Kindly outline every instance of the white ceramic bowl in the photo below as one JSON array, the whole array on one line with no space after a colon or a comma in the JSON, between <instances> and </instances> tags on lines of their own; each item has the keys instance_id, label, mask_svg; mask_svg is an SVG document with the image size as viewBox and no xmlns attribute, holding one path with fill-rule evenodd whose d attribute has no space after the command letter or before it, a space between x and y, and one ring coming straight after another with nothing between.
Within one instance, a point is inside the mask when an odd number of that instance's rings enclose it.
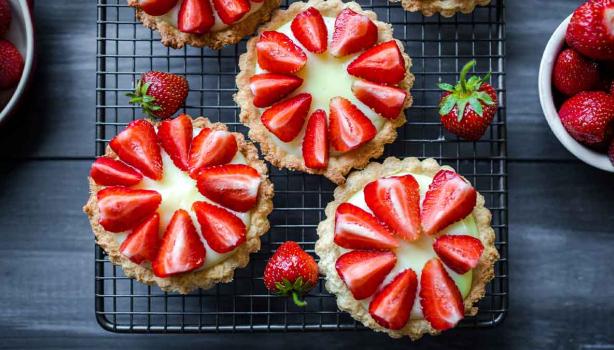
<instances>
[{"instance_id":1,"label":"white ceramic bowl","mask_svg":"<svg viewBox=\"0 0 614 350\"><path fill-rule=\"evenodd\" d=\"M563 21L552 35L544 51L540 66L538 82L539 86L539 95L542 108L546 119L552 131L565 148L579 159L592 166L610 172L614 172L614 166L605 154L597 152L585 146L573 139L563 126L561 122L553 99L552 84L551 78L554 64L559 53L562 49L565 43L565 38L566 32L571 16L571 15Z\"/></svg>"},{"instance_id":2,"label":"white ceramic bowl","mask_svg":"<svg viewBox=\"0 0 614 350\"><path fill-rule=\"evenodd\" d=\"M32 16L28 4L28 0L8 0L12 13L12 19L10 28L5 38L12 42L20 52L24 59L24 69L20 80L16 88L0 92L0 123L10 114L14 111L19 101L23 95L32 72L34 57L34 32Z\"/></svg>"}]
</instances>

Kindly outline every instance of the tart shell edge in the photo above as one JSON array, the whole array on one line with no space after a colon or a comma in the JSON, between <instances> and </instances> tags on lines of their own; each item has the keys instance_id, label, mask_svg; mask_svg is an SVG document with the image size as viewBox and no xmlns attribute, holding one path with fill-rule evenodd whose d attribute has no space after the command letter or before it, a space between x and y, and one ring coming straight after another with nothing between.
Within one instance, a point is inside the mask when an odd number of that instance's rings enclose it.
<instances>
[{"instance_id":1,"label":"tart shell edge","mask_svg":"<svg viewBox=\"0 0 614 350\"><path fill-rule=\"evenodd\" d=\"M400 2L402 7L407 11L413 12L420 11L426 16L431 16L438 13L445 17L452 17L458 12L466 14L473 12L476 6L484 6L489 4L492 0L453 0L455 1L440 0L388 0L391 2Z\"/></svg>"}]
</instances>

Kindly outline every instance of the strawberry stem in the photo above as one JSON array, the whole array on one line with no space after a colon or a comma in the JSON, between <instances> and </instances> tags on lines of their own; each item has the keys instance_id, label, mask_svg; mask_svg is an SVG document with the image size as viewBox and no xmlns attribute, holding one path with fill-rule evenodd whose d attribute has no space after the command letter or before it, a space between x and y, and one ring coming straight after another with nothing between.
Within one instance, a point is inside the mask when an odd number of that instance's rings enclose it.
<instances>
[{"instance_id":1,"label":"strawberry stem","mask_svg":"<svg viewBox=\"0 0 614 350\"><path fill-rule=\"evenodd\" d=\"M294 304L300 307L303 307L307 305L307 302L303 300L300 300L300 297L297 291L292 291L292 297Z\"/></svg>"},{"instance_id":2,"label":"strawberry stem","mask_svg":"<svg viewBox=\"0 0 614 350\"><path fill-rule=\"evenodd\" d=\"M476 63L476 60L471 60L465 65L461 71L460 76L460 82L463 94L464 93L465 94L468 92L466 78L467 74L473 67Z\"/></svg>"}]
</instances>

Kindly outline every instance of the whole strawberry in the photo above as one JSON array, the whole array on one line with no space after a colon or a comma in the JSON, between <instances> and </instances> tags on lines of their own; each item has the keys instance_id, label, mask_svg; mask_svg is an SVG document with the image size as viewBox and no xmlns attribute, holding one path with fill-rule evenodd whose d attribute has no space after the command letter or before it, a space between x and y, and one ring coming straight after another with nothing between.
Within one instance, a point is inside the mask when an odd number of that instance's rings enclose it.
<instances>
[{"instance_id":1,"label":"whole strawberry","mask_svg":"<svg viewBox=\"0 0 614 350\"><path fill-rule=\"evenodd\" d=\"M614 96L602 91L595 91L593 92L582 92L567 100L562 106L559 112L559 116L563 125L569 133L575 140L590 145L598 145L610 140L614 131Z\"/></svg>"},{"instance_id":2,"label":"whole strawberry","mask_svg":"<svg viewBox=\"0 0 614 350\"><path fill-rule=\"evenodd\" d=\"M475 141L480 139L492 121L497 110L497 96L496 92L490 84L486 83L490 76L490 73L482 78L473 76L467 80L466 76L470 69L477 63L474 59L465 65L462 70L460 76L460 81L454 86L444 83L437 85L444 91L439 103L439 112L442 124L449 131L466 140Z\"/></svg>"},{"instance_id":3,"label":"whole strawberry","mask_svg":"<svg viewBox=\"0 0 614 350\"><path fill-rule=\"evenodd\" d=\"M583 56L579 53L571 48L567 48L560 52L555 63L553 70L553 75L552 80L555 87L558 91L568 96L572 96L582 91L588 91L597 87L601 82L599 67L597 63Z\"/></svg>"},{"instance_id":4,"label":"whole strawberry","mask_svg":"<svg viewBox=\"0 0 614 350\"><path fill-rule=\"evenodd\" d=\"M7 0L0 0L0 36L1 36L5 35L8 31L11 23L12 16L10 7Z\"/></svg>"},{"instance_id":5,"label":"whole strawberry","mask_svg":"<svg viewBox=\"0 0 614 350\"><path fill-rule=\"evenodd\" d=\"M566 38L567 44L587 57L599 60L614 60L614 22L612 19L612 14L614 10L614 0L589 0L578 8L574 13L567 29Z\"/></svg>"},{"instance_id":6,"label":"whole strawberry","mask_svg":"<svg viewBox=\"0 0 614 350\"><path fill-rule=\"evenodd\" d=\"M318 267L313 257L308 254L294 241L287 241L280 246L275 253L269 260L265 268L264 275L264 283L267 289L272 293L280 295L291 295L296 306L303 306L307 303L299 298L304 295L317 285L318 279Z\"/></svg>"},{"instance_id":7,"label":"whole strawberry","mask_svg":"<svg viewBox=\"0 0 614 350\"><path fill-rule=\"evenodd\" d=\"M24 67L24 61L22 56L15 46L10 42L6 40L0 40L0 90L12 88L17 85L21 77Z\"/></svg>"},{"instance_id":8,"label":"whole strawberry","mask_svg":"<svg viewBox=\"0 0 614 350\"><path fill-rule=\"evenodd\" d=\"M135 83L135 92L126 94L130 98L130 103L141 106L144 112L149 116L163 119L171 117L183 105L188 94L189 86L187 80L183 77L169 73L156 71L151 71L143 74L140 79Z\"/></svg>"}]
</instances>

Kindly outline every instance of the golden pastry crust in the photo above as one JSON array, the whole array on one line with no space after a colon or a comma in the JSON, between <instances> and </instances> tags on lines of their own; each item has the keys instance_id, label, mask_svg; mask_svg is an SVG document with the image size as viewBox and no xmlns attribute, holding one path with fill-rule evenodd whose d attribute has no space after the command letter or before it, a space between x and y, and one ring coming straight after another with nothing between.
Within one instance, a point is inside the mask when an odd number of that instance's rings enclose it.
<instances>
[{"instance_id":1,"label":"golden pastry crust","mask_svg":"<svg viewBox=\"0 0 614 350\"><path fill-rule=\"evenodd\" d=\"M422 161L412 157L401 160L390 156L383 163L370 163L363 171L356 171L351 174L345 184L336 188L334 192L334 200L327 205L325 212L327 218L319 224L317 231L319 238L314 249L320 258L319 264L320 272L326 276L325 288L331 293L336 295L338 307L366 326L377 331L385 332L395 339L407 335L413 340L419 339L422 335L427 334L435 335L439 333L425 320L410 320L405 327L399 330L391 330L383 327L376 323L370 315L367 308L360 302L356 300L336 272L335 265L337 259L342 253L342 249L334 243L334 220L337 207L342 203L347 202L352 195L361 190L370 182L382 177L392 175L401 171L407 171L432 177L441 169L455 170L447 166L441 166L433 159L426 159ZM483 196L478 194L477 203L472 213L476 221L479 237L484 246L484 251L477 266L473 271L473 276L471 289L464 301L465 315L473 315L477 314L477 307L473 305L484 296L486 284L494 277L494 263L500 258L495 246L495 234L491 226L491 213L484 205L485 201Z\"/></svg>"},{"instance_id":2,"label":"golden pastry crust","mask_svg":"<svg viewBox=\"0 0 614 350\"><path fill-rule=\"evenodd\" d=\"M248 15L248 17L241 21L233 24L222 30L199 35L180 32L176 27L159 17L148 15L138 7L138 0L128 0L128 5L136 8L136 18L143 23L143 25L153 30L159 31L163 45L177 49L181 48L187 44L196 47L209 47L213 49L219 49L224 46L234 44L238 42L244 37L254 32L259 25L269 20L273 11L280 6L280 0L264 0L263 4L259 9Z\"/></svg>"},{"instance_id":3,"label":"golden pastry crust","mask_svg":"<svg viewBox=\"0 0 614 350\"><path fill-rule=\"evenodd\" d=\"M492 0L388 0L392 2L401 2L401 6L407 11L413 12L420 11L426 16L431 16L438 13L445 17L452 17L455 13L460 12L467 14L473 12L476 6L484 6L489 4Z\"/></svg>"},{"instance_id":4,"label":"golden pastry crust","mask_svg":"<svg viewBox=\"0 0 614 350\"><path fill-rule=\"evenodd\" d=\"M151 269L134 263L120 253L119 249L120 245L115 238L116 234L105 230L99 223L99 213L96 194L102 187L89 178L91 196L83 209L88 216L98 244L105 250L111 262L122 267L125 275L148 285L156 284L164 291L173 291L185 294L197 288L206 289L210 288L221 282L232 282L235 268L244 268L248 263L250 254L260 249L260 236L269 231L269 222L267 218L273 208L272 198L274 194L273 187L267 176L267 168L264 162L259 159L256 147L251 143L245 140L242 134L234 132L240 152L245 156L248 165L256 169L261 176L257 206L252 210L245 243L238 247L234 253L222 262L207 269L190 272L166 278L160 278L154 275ZM200 117L192 121L195 128L203 128L207 127L217 130L227 130L226 125L219 123L212 123L206 118ZM108 146L105 155L118 160L117 156Z\"/></svg>"},{"instance_id":5,"label":"golden pastry crust","mask_svg":"<svg viewBox=\"0 0 614 350\"><path fill-rule=\"evenodd\" d=\"M253 104L253 95L249 86L250 79L255 73L257 58L255 47L259 34L247 42L247 52L241 56L239 62L240 72L236 79L238 90L234 100L241 108L240 120L250 128L249 133L250 138L258 142L266 160L278 168L284 168L301 171L312 174L321 174L338 184L345 182L345 175L353 168L362 168L367 165L370 159L380 157L383 153L385 144L392 143L397 137L396 129L406 122L404 112L397 118L393 120L385 119L385 123L374 139L355 150L337 155L331 153L327 169L312 169L305 166L302 156L298 156L288 153L276 145L271 139L272 135L260 120L261 113ZM345 8L349 8L370 18L377 25L379 37L378 42L393 40L391 25L377 20L377 16L374 12L362 10L359 4L352 2L344 3L338 0L312 0L308 2L295 2L286 10L277 10L270 21L259 29L258 33L269 30L273 30L290 21L299 13L310 7L315 7L325 16L335 17ZM398 86L408 91L408 96L404 109L410 107L412 103L412 97L409 91L413 84L415 79L410 70L412 64L411 59L404 51L403 43L396 41L404 57L407 69L405 77Z\"/></svg>"}]
</instances>

